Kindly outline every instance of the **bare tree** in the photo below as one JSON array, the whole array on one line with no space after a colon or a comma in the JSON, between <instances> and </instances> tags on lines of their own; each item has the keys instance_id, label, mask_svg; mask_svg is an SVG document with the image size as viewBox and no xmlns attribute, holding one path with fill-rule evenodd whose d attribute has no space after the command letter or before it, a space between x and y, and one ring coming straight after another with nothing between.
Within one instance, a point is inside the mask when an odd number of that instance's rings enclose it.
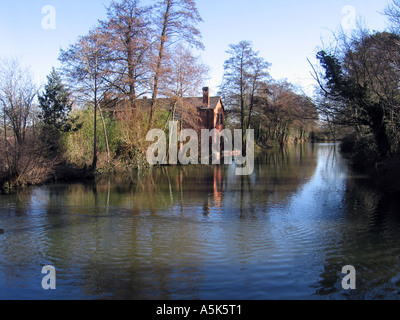
<instances>
[{"instance_id":1,"label":"bare tree","mask_svg":"<svg viewBox=\"0 0 400 320\"><path fill-rule=\"evenodd\" d=\"M268 71L270 64L261 57L259 57L259 53L254 51L252 47L252 43L248 41L242 41L237 44L231 44L227 53L231 56L224 64L224 73L223 82L221 86L224 95L224 99L227 106L233 109L239 109L240 117L240 125L243 132L243 149L245 144L246 129L250 127L250 123L256 100L255 97L262 83L266 82L270 78Z\"/></svg>"},{"instance_id":2,"label":"bare tree","mask_svg":"<svg viewBox=\"0 0 400 320\"><path fill-rule=\"evenodd\" d=\"M62 71L68 82L74 89L75 96L80 100L91 103L94 108L94 126L93 149L93 160L91 170L96 170L97 164L97 114L98 108L103 124L103 128L105 136L108 159L109 162L109 149L106 128L104 119L99 101L103 99L108 89L106 78L108 74L108 48L105 44L105 38L100 35L98 29L94 29L86 36L81 37L76 44L72 45L67 51L62 50L59 59L62 64Z\"/></svg>"},{"instance_id":3,"label":"bare tree","mask_svg":"<svg viewBox=\"0 0 400 320\"><path fill-rule=\"evenodd\" d=\"M14 186L21 186L32 183L37 183L42 182L48 178L52 171L54 161L46 159L43 155L44 147L35 134L35 126L37 119L34 101L37 94L37 89L30 70L21 66L20 62L16 59L2 61L0 64L0 100L4 139L0 156L0 183L7 182L9 187Z\"/></svg>"},{"instance_id":4,"label":"bare tree","mask_svg":"<svg viewBox=\"0 0 400 320\"><path fill-rule=\"evenodd\" d=\"M201 62L200 58L193 55L191 51L180 42L169 51L168 58L165 64L166 68L165 73L160 80L160 94L168 96L172 94L173 95L179 97L195 96L199 94L201 89L208 78L209 72L209 67Z\"/></svg>"},{"instance_id":5,"label":"bare tree","mask_svg":"<svg viewBox=\"0 0 400 320\"><path fill-rule=\"evenodd\" d=\"M227 52L230 56L230 58L224 62L224 78L221 87L224 94L225 102L228 106L235 108L239 107L240 111L240 122L242 130L245 131L245 119L246 97L246 93L248 89L247 72L251 66L251 60L255 57L255 53L252 49L252 44L248 41L242 41L236 45L231 44L229 49Z\"/></svg>"},{"instance_id":6,"label":"bare tree","mask_svg":"<svg viewBox=\"0 0 400 320\"><path fill-rule=\"evenodd\" d=\"M392 32L396 33L400 33L400 1L398 0L393 0L393 3L389 5L385 8L384 13L388 18L392 26L391 25Z\"/></svg>"},{"instance_id":7,"label":"bare tree","mask_svg":"<svg viewBox=\"0 0 400 320\"><path fill-rule=\"evenodd\" d=\"M196 105L199 102L195 99L190 99L187 97L194 97L200 94L200 88L204 87L205 82L208 78L209 70L208 66L201 62L200 58L193 55L189 48L185 47L182 43L179 43L167 51L168 55L165 64L165 71L160 79L160 94L171 99L171 110L166 125L170 119L175 120L175 116L179 114L182 126L188 125L191 128L197 128L199 124L199 120Z\"/></svg>"},{"instance_id":8,"label":"bare tree","mask_svg":"<svg viewBox=\"0 0 400 320\"><path fill-rule=\"evenodd\" d=\"M139 0L124 0L120 2L113 1L107 9L107 21L100 21L100 35L106 39L104 43L108 48L107 56L102 59L107 59L111 65L109 77L109 86L114 88L119 93L128 98L131 109L136 109L136 100L138 96L145 93L147 85L150 80L150 68L149 64L151 44L150 12L151 7L139 7Z\"/></svg>"},{"instance_id":9,"label":"bare tree","mask_svg":"<svg viewBox=\"0 0 400 320\"><path fill-rule=\"evenodd\" d=\"M201 36L200 32L197 28L197 24L203 21L199 13L194 0L158 0L155 5L156 14L154 19L156 28L156 54L154 66L154 73L152 95L149 127L153 126L154 111L155 111L159 88L159 80L161 76L166 55L165 52L167 47L171 44L181 41L185 42L202 50L204 47L200 40Z\"/></svg>"},{"instance_id":10,"label":"bare tree","mask_svg":"<svg viewBox=\"0 0 400 320\"><path fill-rule=\"evenodd\" d=\"M1 73L0 86L0 100L3 106L3 117L11 126L14 135L17 141L18 145L22 145L26 136L27 127L30 119L32 105L37 93L37 89L33 81L31 73L28 68L22 68L19 61L15 59L5 61L1 64L0 75Z\"/></svg>"},{"instance_id":11,"label":"bare tree","mask_svg":"<svg viewBox=\"0 0 400 320\"><path fill-rule=\"evenodd\" d=\"M249 84L249 107L247 124L247 128L250 129L253 111L257 102L257 95L260 94L260 90L262 90L264 84L268 82L271 78L268 70L270 68L271 64L265 61L263 58L255 56L251 63L250 68L247 73Z\"/></svg>"}]
</instances>

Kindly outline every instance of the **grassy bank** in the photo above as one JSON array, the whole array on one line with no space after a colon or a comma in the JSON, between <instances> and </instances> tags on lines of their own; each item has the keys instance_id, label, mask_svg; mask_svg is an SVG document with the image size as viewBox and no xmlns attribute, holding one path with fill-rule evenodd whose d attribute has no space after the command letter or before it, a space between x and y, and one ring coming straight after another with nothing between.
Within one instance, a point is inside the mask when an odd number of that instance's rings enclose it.
<instances>
[{"instance_id":1,"label":"grassy bank","mask_svg":"<svg viewBox=\"0 0 400 320\"><path fill-rule=\"evenodd\" d=\"M70 131L60 133L44 132L45 137L52 137L50 145L48 141L42 137L41 129L37 128L35 132L29 132L23 146L18 145L16 141L7 142L9 152L3 152L0 159L2 170L0 174L0 192L6 193L32 185L39 185L45 183L57 181L72 181L94 179L102 175L115 174L131 175L141 170L147 170L149 165L146 159L146 151L149 144L146 140L148 128L148 116L144 114L122 114L117 117L111 117L106 113L97 116L96 144L97 150L97 163L95 168L92 167L94 152L94 109L89 107L82 110L75 110L71 115ZM155 117L155 126L163 128L168 118L168 111L158 110Z\"/></svg>"}]
</instances>

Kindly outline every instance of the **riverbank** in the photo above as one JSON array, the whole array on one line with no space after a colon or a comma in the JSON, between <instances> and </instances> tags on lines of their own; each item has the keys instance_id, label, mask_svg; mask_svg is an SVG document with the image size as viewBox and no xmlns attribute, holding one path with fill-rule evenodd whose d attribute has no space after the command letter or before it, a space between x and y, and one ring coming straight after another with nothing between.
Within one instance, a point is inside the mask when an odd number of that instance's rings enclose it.
<instances>
[{"instance_id":1,"label":"riverbank","mask_svg":"<svg viewBox=\"0 0 400 320\"><path fill-rule=\"evenodd\" d=\"M357 141L355 136L346 136L340 143L340 149L343 156L348 159L351 167L354 172L364 175L368 181L368 183L386 194L395 194L400 192L400 186L398 182L400 179L400 154L394 154L389 156L385 159L380 159L378 156L376 151L373 146L365 141Z\"/></svg>"},{"instance_id":2,"label":"riverbank","mask_svg":"<svg viewBox=\"0 0 400 320\"><path fill-rule=\"evenodd\" d=\"M25 174L13 175L5 173L0 177L0 194L6 194L32 186L40 186L48 183L63 182L71 182L92 181L103 176L114 175L119 175L128 176L136 174L138 172L148 170L150 166L147 161L145 155L139 152L131 153L108 160L104 153L99 153L97 166L95 170L88 164L79 165L65 160L55 163L47 168L48 172L31 180L29 172Z\"/></svg>"},{"instance_id":3,"label":"riverbank","mask_svg":"<svg viewBox=\"0 0 400 320\"><path fill-rule=\"evenodd\" d=\"M134 151L121 153L109 160L105 152L99 152L96 170L94 170L86 163L71 162L66 160L60 161L51 168L48 168L51 174L45 175L41 178L34 181L30 181L21 175L17 178L8 178L5 176L0 181L0 194L9 193L30 186L37 186L49 183L65 182L70 183L86 181L92 181L106 176L133 176L140 172L147 172L151 167L148 162L145 154L138 149ZM294 145L309 143L308 141L298 141L293 140L281 146L278 142L265 144L255 144L254 147L255 156L262 154L266 154L274 149L285 148L289 148Z\"/></svg>"}]
</instances>

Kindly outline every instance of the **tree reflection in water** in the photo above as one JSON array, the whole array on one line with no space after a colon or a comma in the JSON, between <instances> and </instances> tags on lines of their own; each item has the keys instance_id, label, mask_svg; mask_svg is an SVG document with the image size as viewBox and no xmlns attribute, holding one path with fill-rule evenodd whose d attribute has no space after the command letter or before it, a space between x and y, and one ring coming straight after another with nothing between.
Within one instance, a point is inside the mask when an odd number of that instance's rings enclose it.
<instances>
[{"instance_id":1,"label":"tree reflection in water","mask_svg":"<svg viewBox=\"0 0 400 320\"><path fill-rule=\"evenodd\" d=\"M16 194L0 197L0 211L2 227L6 230L0 237L0 298L35 298L88 299L92 298L123 299L316 299L322 298L339 299L389 297L397 297L398 274L400 243L400 220L397 213L399 208L395 201L368 187L362 178L353 176L334 144L300 144L289 148L269 150L258 156L255 162L255 172L250 176L235 176L235 166L189 166L161 167L130 177L112 176L91 183L55 184L26 189ZM42 265L55 265L57 272L57 291L43 293L40 286L40 270ZM341 268L349 264L355 266L357 271L357 291L346 292L341 287Z\"/></svg>"}]
</instances>

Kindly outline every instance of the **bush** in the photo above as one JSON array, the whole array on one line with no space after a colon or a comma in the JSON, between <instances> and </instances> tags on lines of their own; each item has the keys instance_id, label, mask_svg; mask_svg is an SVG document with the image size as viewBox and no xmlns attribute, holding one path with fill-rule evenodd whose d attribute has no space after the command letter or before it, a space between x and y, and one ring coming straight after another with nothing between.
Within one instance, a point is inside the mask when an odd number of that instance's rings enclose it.
<instances>
[{"instance_id":1,"label":"bush","mask_svg":"<svg viewBox=\"0 0 400 320\"><path fill-rule=\"evenodd\" d=\"M146 152L150 143L146 141L148 130L149 115L145 112L135 112L131 110L127 110L117 114L115 118L105 114L104 115L110 154L110 162L107 161L107 151L102 121L100 114L98 117L97 135L98 161L97 168L99 172L123 172L147 168ZM86 109L75 111L73 117L79 117L76 127L71 132L64 134L62 146L65 162L65 166L81 169L89 167L92 163L93 157L94 123L93 125L94 109L90 107ZM168 119L169 112L159 108L155 113L154 122L155 127L163 129Z\"/></svg>"},{"instance_id":2,"label":"bush","mask_svg":"<svg viewBox=\"0 0 400 320\"><path fill-rule=\"evenodd\" d=\"M7 148L3 139L0 147L4 150L0 154L0 191L9 191L13 189L25 187L25 186L44 183L50 179L54 173L55 167L59 161L58 157L48 158L44 156L46 148L33 131L28 131L23 141L19 143L15 138L9 138L7 141Z\"/></svg>"},{"instance_id":3,"label":"bush","mask_svg":"<svg viewBox=\"0 0 400 320\"><path fill-rule=\"evenodd\" d=\"M355 134L349 134L351 135L346 135L342 140L340 144L340 148L343 153L347 153L347 154L351 153L354 149L357 141L357 138Z\"/></svg>"},{"instance_id":4,"label":"bush","mask_svg":"<svg viewBox=\"0 0 400 320\"><path fill-rule=\"evenodd\" d=\"M79 168L87 167L90 166L93 160L94 123L94 109L90 107L83 110L79 110L74 113L74 117L78 117L78 128L74 127L72 131L65 134L64 133L62 146L64 159L65 159L67 163L72 164ZM109 117L107 113L104 116L110 153L110 160L112 160L120 143L120 136L121 136L119 124L116 120ZM101 116L98 114L97 121L97 146L100 159L101 158L101 154L106 153L107 149ZM101 163L98 164L101 168Z\"/></svg>"},{"instance_id":5,"label":"bush","mask_svg":"<svg viewBox=\"0 0 400 320\"><path fill-rule=\"evenodd\" d=\"M379 154L377 146L375 140L372 135L366 135L366 136L359 138L356 140L352 149L351 159L353 167L360 172L365 172L373 170L379 161Z\"/></svg>"}]
</instances>

